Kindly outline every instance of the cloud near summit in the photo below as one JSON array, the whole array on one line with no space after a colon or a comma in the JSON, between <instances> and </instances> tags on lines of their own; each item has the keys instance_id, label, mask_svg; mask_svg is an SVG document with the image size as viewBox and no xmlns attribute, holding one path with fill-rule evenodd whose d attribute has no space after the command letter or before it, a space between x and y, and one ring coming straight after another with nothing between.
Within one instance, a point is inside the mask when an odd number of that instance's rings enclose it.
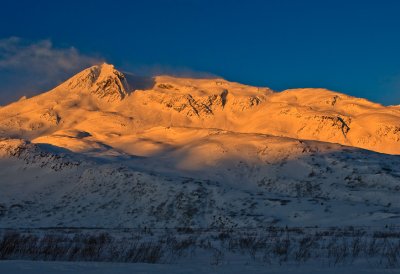
<instances>
[{"instance_id":1,"label":"cloud near summit","mask_svg":"<svg viewBox=\"0 0 400 274\"><path fill-rule=\"evenodd\" d=\"M17 99L19 97L25 95L29 96L52 87L79 70L104 61L101 57L87 55L80 53L75 47L55 47L50 39L34 41L30 41L17 37L9 37L11 38L0 39L0 104Z\"/></svg>"},{"instance_id":2,"label":"cloud near summit","mask_svg":"<svg viewBox=\"0 0 400 274\"><path fill-rule=\"evenodd\" d=\"M69 71L80 67L94 64L103 61L99 58L80 54L77 49L73 47L63 48L55 48L51 40L47 39L34 42L29 42L17 37L12 37L10 38L0 40L0 68L19 69L32 69L45 71L53 74L55 70Z\"/></svg>"}]
</instances>

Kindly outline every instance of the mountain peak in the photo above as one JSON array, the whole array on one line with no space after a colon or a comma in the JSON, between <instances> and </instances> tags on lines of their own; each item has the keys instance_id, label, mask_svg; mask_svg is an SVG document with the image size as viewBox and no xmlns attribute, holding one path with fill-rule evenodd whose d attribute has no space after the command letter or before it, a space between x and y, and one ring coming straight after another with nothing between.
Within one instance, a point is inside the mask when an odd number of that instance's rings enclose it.
<instances>
[{"instance_id":1,"label":"mountain peak","mask_svg":"<svg viewBox=\"0 0 400 274\"><path fill-rule=\"evenodd\" d=\"M93 66L82 71L77 74L63 83L58 88L66 89L73 92L88 92L97 95L98 97L107 101L116 101L121 100L128 95L130 89L124 74L115 69L114 65L105 63Z\"/></svg>"}]
</instances>

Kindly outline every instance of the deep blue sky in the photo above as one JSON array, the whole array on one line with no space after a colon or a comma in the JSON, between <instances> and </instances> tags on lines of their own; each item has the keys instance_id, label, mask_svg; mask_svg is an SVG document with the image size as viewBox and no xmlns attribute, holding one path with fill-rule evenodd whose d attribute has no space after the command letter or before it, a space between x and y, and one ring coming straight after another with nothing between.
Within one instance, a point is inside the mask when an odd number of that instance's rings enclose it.
<instances>
[{"instance_id":1,"label":"deep blue sky","mask_svg":"<svg viewBox=\"0 0 400 274\"><path fill-rule=\"evenodd\" d=\"M321 1L301 0L251 1L162 0L122 1L52 1L7 1L2 3L0 14L0 38L19 37L32 42L50 39L56 48L75 47L81 54L100 57L122 69L132 71L175 73L206 72L220 76L230 80L258 86L267 86L277 90L298 87L324 87L386 104L400 104L400 1ZM12 89L10 72L3 68L0 72L0 82L8 83L0 86L0 95L5 100L12 97L5 89Z\"/></svg>"}]
</instances>

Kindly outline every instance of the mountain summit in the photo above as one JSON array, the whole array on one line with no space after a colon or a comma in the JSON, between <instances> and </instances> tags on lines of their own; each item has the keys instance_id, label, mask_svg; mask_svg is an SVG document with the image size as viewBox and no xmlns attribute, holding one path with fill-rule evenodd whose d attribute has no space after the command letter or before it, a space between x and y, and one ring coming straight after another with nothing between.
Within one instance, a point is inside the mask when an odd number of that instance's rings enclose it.
<instances>
[{"instance_id":1,"label":"mountain summit","mask_svg":"<svg viewBox=\"0 0 400 274\"><path fill-rule=\"evenodd\" d=\"M303 226L370 225L397 224L400 210L399 189L400 157L386 154L400 154L400 108L387 107L362 99L323 89L294 89L277 92L267 88L249 86L221 79L198 79L161 76L149 78L120 73L112 65L104 64L86 69L59 86L40 95L15 102L0 109L0 219L3 227L103 227L112 228L163 227L232 228L265 227L279 225Z\"/></svg>"},{"instance_id":2,"label":"mountain summit","mask_svg":"<svg viewBox=\"0 0 400 274\"><path fill-rule=\"evenodd\" d=\"M151 78L126 76L109 64L102 64L84 70L50 91L31 98L15 102L0 109L0 134L4 137L16 137L36 142L42 142L67 148L77 152L90 151L95 147L110 148L132 155L149 155L177 145L175 138L155 135L144 138L139 137L138 133L163 128L203 130L215 129L242 134L260 134L304 140L313 140L339 144L392 154L400 154L400 108L391 106L387 107L362 99L323 89L293 89L275 93L270 88L252 87L218 78L212 79L199 79L158 76ZM79 132L86 132L88 137L83 137Z\"/></svg>"},{"instance_id":3,"label":"mountain summit","mask_svg":"<svg viewBox=\"0 0 400 274\"><path fill-rule=\"evenodd\" d=\"M64 89L72 91L86 91L94 94L100 98L110 101L122 100L126 95L127 97L129 91L129 87L124 74L115 69L114 66L106 63L101 64L103 65L96 65L84 70L76 75L69 79L59 86L60 89Z\"/></svg>"}]
</instances>

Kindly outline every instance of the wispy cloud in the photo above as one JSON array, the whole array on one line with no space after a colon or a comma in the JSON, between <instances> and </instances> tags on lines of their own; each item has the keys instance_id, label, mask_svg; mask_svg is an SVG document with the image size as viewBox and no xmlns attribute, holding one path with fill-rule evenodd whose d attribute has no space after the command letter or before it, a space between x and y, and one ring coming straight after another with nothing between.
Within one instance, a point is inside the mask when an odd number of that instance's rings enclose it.
<instances>
[{"instance_id":1,"label":"wispy cloud","mask_svg":"<svg viewBox=\"0 0 400 274\"><path fill-rule=\"evenodd\" d=\"M167 75L179 77L198 78L220 78L222 77L213 73L195 70L191 68L185 67L181 67L164 65L160 64L144 65L139 65L135 64L133 65L129 64L125 64L124 67L128 69L130 73L131 72L139 75L154 76L163 75Z\"/></svg>"},{"instance_id":2,"label":"wispy cloud","mask_svg":"<svg viewBox=\"0 0 400 274\"><path fill-rule=\"evenodd\" d=\"M51 40L28 41L17 37L11 37L4 39L0 39L0 104L13 100L22 95L31 95L35 93L49 88L63 80L72 74L84 68L103 61L101 58L80 53L76 48L72 47L59 48L54 46Z\"/></svg>"}]
</instances>

